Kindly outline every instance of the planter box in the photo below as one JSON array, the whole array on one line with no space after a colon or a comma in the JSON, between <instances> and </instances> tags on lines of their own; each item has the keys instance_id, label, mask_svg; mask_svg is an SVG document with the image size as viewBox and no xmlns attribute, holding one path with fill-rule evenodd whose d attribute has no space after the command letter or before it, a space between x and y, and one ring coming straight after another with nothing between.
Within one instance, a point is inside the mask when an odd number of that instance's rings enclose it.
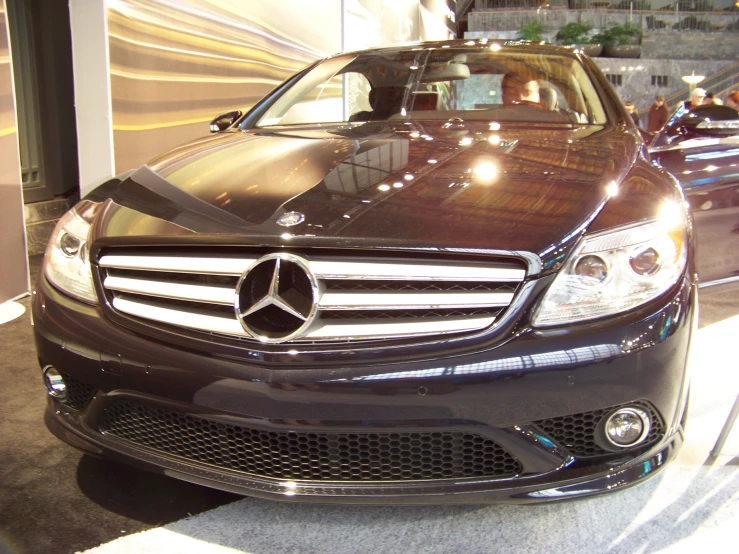
<instances>
[{"instance_id":1,"label":"planter box","mask_svg":"<svg viewBox=\"0 0 739 554\"><path fill-rule=\"evenodd\" d=\"M603 46L599 44L577 44L574 48L581 50L585 54L590 57L595 57L600 56L603 50Z\"/></svg>"},{"instance_id":2,"label":"planter box","mask_svg":"<svg viewBox=\"0 0 739 554\"><path fill-rule=\"evenodd\" d=\"M603 51L603 57L622 58L640 58L641 54L641 45L618 45L616 46L604 46Z\"/></svg>"}]
</instances>

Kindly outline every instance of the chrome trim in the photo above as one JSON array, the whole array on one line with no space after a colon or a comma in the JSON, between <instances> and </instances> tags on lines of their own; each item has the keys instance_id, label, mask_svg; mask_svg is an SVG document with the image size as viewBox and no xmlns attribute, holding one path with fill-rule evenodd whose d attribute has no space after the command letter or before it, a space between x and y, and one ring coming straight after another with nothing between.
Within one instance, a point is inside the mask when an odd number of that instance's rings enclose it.
<instances>
[{"instance_id":1,"label":"chrome trim","mask_svg":"<svg viewBox=\"0 0 739 554\"><path fill-rule=\"evenodd\" d=\"M739 276L735 276L716 280L707 282L703 282L699 283L699 288L705 288L738 282L739 282Z\"/></svg>"},{"instance_id":2,"label":"chrome trim","mask_svg":"<svg viewBox=\"0 0 739 554\"><path fill-rule=\"evenodd\" d=\"M525 269L492 267L481 264L440 264L397 262L391 260L375 261L335 261L313 260L310 267L318 279L338 279L355 280L360 279L383 280L402 280L435 281L439 280L476 281L518 282L525 278Z\"/></svg>"},{"instance_id":3,"label":"chrome trim","mask_svg":"<svg viewBox=\"0 0 739 554\"><path fill-rule=\"evenodd\" d=\"M603 434L610 445L617 448L622 449L631 448L643 442L647 437L651 428L651 421L649 416L645 411L638 407L628 406L614 411L607 419L603 427ZM625 412L630 412L636 415L641 420L643 427L641 434L636 441L627 445L622 445L617 443L612 440L607 431L608 423L617 415Z\"/></svg>"},{"instance_id":4,"label":"chrome trim","mask_svg":"<svg viewBox=\"0 0 739 554\"><path fill-rule=\"evenodd\" d=\"M102 283L106 289L158 297L225 305L233 305L235 292L233 288L216 286L187 284L172 282L122 277L108 275Z\"/></svg>"},{"instance_id":5,"label":"chrome trim","mask_svg":"<svg viewBox=\"0 0 739 554\"><path fill-rule=\"evenodd\" d=\"M385 323L364 323L360 321L345 320L340 324L320 324L306 334L304 338L320 340L333 339L340 336L350 339L359 339L393 337L406 337L419 335L438 334L469 331L487 327L495 321L495 317L489 316L474 316L470 317L441 317L425 320L407 319Z\"/></svg>"},{"instance_id":6,"label":"chrome trim","mask_svg":"<svg viewBox=\"0 0 739 554\"><path fill-rule=\"evenodd\" d=\"M475 330L489 326L496 320L493 316L474 316L472 317L439 317L423 321L408 319L386 323L366 323L359 320L344 320L340 323L319 323L303 336L303 340L334 340L338 337L349 339L359 339L393 337L405 337L432 334L442 334ZM122 298L113 298L113 307L123 313L167 324L198 330L251 338L236 319L228 317L220 317L202 313L192 310L181 310L158 306L153 303Z\"/></svg>"},{"instance_id":7,"label":"chrome trim","mask_svg":"<svg viewBox=\"0 0 739 554\"><path fill-rule=\"evenodd\" d=\"M221 317L189 310L182 310L162 307L149 302L122 298L114 298L112 303L113 307L121 312L146 319L181 327L247 337L249 336L238 321L232 317Z\"/></svg>"},{"instance_id":8,"label":"chrome trim","mask_svg":"<svg viewBox=\"0 0 739 554\"><path fill-rule=\"evenodd\" d=\"M365 309L383 310L406 309L463 308L488 307L504 307L509 305L514 297L513 293L481 292L455 292L451 293L442 291L436 292L379 292L367 291L365 292L324 292L319 301L319 307L323 309L340 310Z\"/></svg>"},{"instance_id":9,"label":"chrome trim","mask_svg":"<svg viewBox=\"0 0 739 554\"><path fill-rule=\"evenodd\" d=\"M710 146L725 145L729 144L734 145L739 144L739 136L733 136L729 137L702 137L687 140L674 145L667 145L655 147L651 147L647 150L651 153L665 152L666 151L687 149Z\"/></svg>"},{"instance_id":10,"label":"chrome trim","mask_svg":"<svg viewBox=\"0 0 739 554\"><path fill-rule=\"evenodd\" d=\"M499 311L518 303L516 294L504 288L521 284L521 291L528 289L523 283L527 270L507 262L468 262L375 258L312 256L298 256L288 253L272 253L258 258L254 256L242 257L237 253L232 256L135 255L105 254L99 261L104 287L113 297L113 310L132 316L184 328L248 338L269 343L357 340L406 337L467 332L487 332L498 320ZM313 308L302 327L285 337L264 337L244 324L239 290L252 269L260 262L279 258L297 263L308 275L313 293ZM240 276L235 286L211 285L187 281L189 274L193 279L202 274ZM391 290L379 284L379 289L355 290L354 285L360 282L369 285L371 281L407 282L411 289ZM494 290L460 290L454 284L480 283ZM213 313L207 306L234 306L233 315ZM347 317L339 319L321 318L323 311L343 311ZM203 307L172 305L169 300L181 300L201 303ZM165 273L154 278L135 275L137 270ZM430 283L446 284L435 290L423 290ZM106 273L107 269L129 270L127 274ZM407 317L398 311L416 310L415 317ZM352 316L352 310L365 312L362 318ZM511 314L504 311L500 321L506 321ZM177 278L168 279L167 273L178 274ZM472 311L466 315L459 315L461 309ZM495 291L498 282L504 289ZM371 312L385 312L374 317ZM491 313L474 313L481 309ZM400 317L391 317L394 310Z\"/></svg>"},{"instance_id":11,"label":"chrome trim","mask_svg":"<svg viewBox=\"0 0 739 554\"><path fill-rule=\"evenodd\" d=\"M99 259L100 267L123 269L169 272L179 272L218 275L230 275L239 276L245 271L256 261L257 257L209 257L205 256L195 257L179 256L175 255L169 256L139 256L117 255L106 255Z\"/></svg>"},{"instance_id":12,"label":"chrome trim","mask_svg":"<svg viewBox=\"0 0 739 554\"><path fill-rule=\"evenodd\" d=\"M705 120L700 123L697 126L698 129L734 129L739 130L739 120L723 120L717 121Z\"/></svg>"},{"instance_id":13,"label":"chrome trim","mask_svg":"<svg viewBox=\"0 0 739 554\"><path fill-rule=\"evenodd\" d=\"M274 253L261 257L244 272L235 288L234 307L234 315L246 333L261 342L274 344L286 342L304 333L316 319L318 311L317 300L320 294L320 288L316 279L312 273L308 262L304 258L286 253ZM311 293L311 305L309 313L305 316L301 314L285 299L281 297L279 290L279 281L280 265L282 261L289 262L299 267L305 274L310 283ZM246 319L249 315L271 306L303 320L303 324L293 332L278 338L269 337L260 334L247 323ZM261 264L272 260L276 261L274 271L268 293L250 307L242 311L241 301L242 287L251 272Z\"/></svg>"}]
</instances>

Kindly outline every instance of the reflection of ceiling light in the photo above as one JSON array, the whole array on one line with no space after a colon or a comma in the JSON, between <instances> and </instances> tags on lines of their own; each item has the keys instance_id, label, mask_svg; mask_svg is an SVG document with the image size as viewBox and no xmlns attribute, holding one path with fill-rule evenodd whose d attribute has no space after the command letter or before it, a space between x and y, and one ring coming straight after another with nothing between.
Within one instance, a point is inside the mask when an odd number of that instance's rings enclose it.
<instances>
[{"instance_id":1,"label":"reflection of ceiling light","mask_svg":"<svg viewBox=\"0 0 739 554\"><path fill-rule=\"evenodd\" d=\"M471 46L475 44L475 41L470 40L470 41L465 42L465 45Z\"/></svg>"},{"instance_id":2,"label":"reflection of ceiling light","mask_svg":"<svg viewBox=\"0 0 739 554\"><path fill-rule=\"evenodd\" d=\"M435 164L439 162L435 159L429 159L428 162L430 164Z\"/></svg>"},{"instance_id":3,"label":"reflection of ceiling light","mask_svg":"<svg viewBox=\"0 0 739 554\"><path fill-rule=\"evenodd\" d=\"M669 229L672 229L679 225L682 220L682 216L680 208L678 205L670 201L665 201L659 211L658 218L663 225Z\"/></svg>"},{"instance_id":4,"label":"reflection of ceiling light","mask_svg":"<svg viewBox=\"0 0 739 554\"><path fill-rule=\"evenodd\" d=\"M492 134L488 139L489 143L493 145L499 145L501 141L501 139L499 135Z\"/></svg>"},{"instance_id":5,"label":"reflection of ceiling light","mask_svg":"<svg viewBox=\"0 0 739 554\"><path fill-rule=\"evenodd\" d=\"M423 135L423 137L425 140L430 141L434 140L433 137L432 137L428 135Z\"/></svg>"},{"instance_id":6,"label":"reflection of ceiling light","mask_svg":"<svg viewBox=\"0 0 739 554\"><path fill-rule=\"evenodd\" d=\"M613 181L606 186L607 194L611 197L617 196L619 192L619 188L618 184L614 181Z\"/></svg>"},{"instance_id":7,"label":"reflection of ceiling light","mask_svg":"<svg viewBox=\"0 0 739 554\"><path fill-rule=\"evenodd\" d=\"M412 65L408 68L412 70L417 70L418 68L418 66L414 65Z\"/></svg>"},{"instance_id":8,"label":"reflection of ceiling light","mask_svg":"<svg viewBox=\"0 0 739 554\"><path fill-rule=\"evenodd\" d=\"M710 172L712 172L718 169L717 167L718 166L710 165L705 168L705 171Z\"/></svg>"},{"instance_id":9,"label":"reflection of ceiling light","mask_svg":"<svg viewBox=\"0 0 739 554\"><path fill-rule=\"evenodd\" d=\"M448 45L443 45L442 48L450 48L450 46Z\"/></svg>"},{"instance_id":10,"label":"reflection of ceiling light","mask_svg":"<svg viewBox=\"0 0 739 554\"><path fill-rule=\"evenodd\" d=\"M344 214L343 217L348 219L351 217L347 214Z\"/></svg>"},{"instance_id":11,"label":"reflection of ceiling light","mask_svg":"<svg viewBox=\"0 0 739 554\"><path fill-rule=\"evenodd\" d=\"M378 186L378 188L379 190L384 192L390 190L390 186L386 184L382 184Z\"/></svg>"},{"instance_id":12,"label":"reflection of ceiling light","mask_svg":"<svg viewBox=\"0 0 739 554\"><path fill-rule=\"evenodd\" d=\"M283 233L280 237L286 240L289 240L293 238L293 235L289 233Z\"/></svg>"},{"instance_id":13,"label":"reflection of ceiling light","mask_svg":"<svg viewBox=\"0 0 739 554\"><path fill-rule=\"evenodd\" d=\"M498 43L493 43L492 45L491 43L490 50L493 51L500 51L501 49L501 45Z\"/></svg>"},{"instance_id":14,"label":"reflection of ceiling light","mask_svg":"<svg viewBox=\"0 0 739 554\"><path fill-rule=\"evenodd\" d=\"M624 66L622 66L621 69L621 71L626 71L626 67Z\"/></svg>"},{"instance_id":15,"label":"reflection of ceiling light","mask_svg":"<svg viewBox=\"0 0 739 554\"><path fill-rule=\"evenodd\" d=\"M491 122L489 125L490 130L495 131L499 130L501 127L500 123L496 122Z\"/></svg>"},{"instance_id":16,"label":"reflection of ceiling light","mask_svg":"<svg viewBox=\"0 0 739 554\"><path fill-rule=\"evenodd\" d=\"M487 44L488 40L487 38L482 38L481 40L480 38L480 43L483 44Z\"/></svg>"},{"instance_id":17,"label":"reflection of ceiling light","mask_svg":"<svg viewBox=\"0 0 739 554\"><path fill-rule=\"evenodd\" d=\"M405 180L410 181L414 179L414 176L411 174L405 174L404 177Z\"/></svg>"},{"instance_id":18,"label":"reflection of ceiling light","mask_svg":"<svg viewBox=\"0 0 739 554\"><path fill-rule=\"evenodd\" d=\"M403 107L402 109L401 107L400 115L403 116L407 116L407 111L405 107Z\"/></svg>"},{"instance_id":19,"label":"reflection of ceiling light","mask_svg":"<svg viewBox=\"0 0 739 554\"><path fill-rule=\"evenodd\" d=\"M402 182L395 182L393 185L394 188L402 188L404 186Z\"/></svg>"},{"instance_id":20,"label":"reflection of ceiling light","mask_svg":"<svg viewBox=\"0 0 739 554\"><path fill-rule=\"evenodd\" d=\"M363 202L361 203L371 203L371 200L365 199L361 201Z\"/></svg>"},{"instance_id":21,"label":"reflection of ceiling light","mask_svg":"<svg viewBox=\"0 0 739 554\"><path fill-rule=\"evenodd\" d=\"M484 182L489 182L493 180L498 174L498 170L496 166L491 162L482 162L474 167L473 173L477 180Z\"/></svg>"},{"instance_id":22,"label":"reflection of ceiling light","mask_svg":"<svg viewBox=\"0 0 739 554\"><path fill-rule=\"evenodd\" d=\"M463 146L467 146L473 143L473 139L470 137L463 137L459 142L460 145Z\"/></svg>"},{"instance_id":23,"label":"reflection of ceiling light","mask_svg":"<svg viewBox=\"0 0 739 554\"><path fill-rule=\"evenodd\" d=\"M410 137L415 138L417 138L421 135L417 132L411 132L410 135Z\"/></svg>"}]
</instances>

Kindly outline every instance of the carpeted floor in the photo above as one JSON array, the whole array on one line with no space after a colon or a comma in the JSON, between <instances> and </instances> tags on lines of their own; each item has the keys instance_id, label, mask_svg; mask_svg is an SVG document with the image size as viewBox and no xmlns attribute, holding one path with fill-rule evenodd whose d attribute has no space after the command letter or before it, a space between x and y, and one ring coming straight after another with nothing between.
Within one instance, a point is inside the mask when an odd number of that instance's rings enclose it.
<instances>
[{"instance_id":1,"label":"carpeted floor","mask_svg":"<svg viewBox=\"0 0 739 554\"><path fill-rule=\"evenodd\" d=\"M172 522L242 497L209 489L87 456L60 441L48 432L43 422L46 396L34 348L29 312L30 298L19 301L27 308L23 316L0 326L0 384L0 524L0 554L61 554L86 549L111 540L116 537Z\"/></svg>"}]
</instances>

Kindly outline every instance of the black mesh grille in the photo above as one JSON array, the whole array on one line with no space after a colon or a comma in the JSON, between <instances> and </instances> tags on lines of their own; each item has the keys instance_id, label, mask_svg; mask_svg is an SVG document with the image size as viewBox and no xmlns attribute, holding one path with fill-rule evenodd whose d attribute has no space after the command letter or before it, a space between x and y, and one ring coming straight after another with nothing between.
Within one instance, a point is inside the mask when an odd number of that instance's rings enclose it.
<instances>
[{"instance_id":1,"label":"black mesh grille","mask_svg":"<svg viewBox=\"0 0 739 554\"><path fill-rule=\"evenodd\" d=\"M574 414L567 416L537 421L533 423L555 441L566 448L574 457L586 457L603 455L611 453L598 446L595 439L596 430L600 421L622 406L616 406L583 413ZM638 401L627 405L639 407L649 414L651 422L651 427L646 441L640 444L639 448L657 440L663 434L663 423L655 409L647 402Z\"/></svg>"},{"instance_id":2,"label":"black mesh grille","mask_svg":"<svg viewBox=\"0 0 739 554\"><path fill-rule=\"evenodd\" d=\"M67 387L67 398L61 402L75 410L81 411L87 408L96 393L96 388L93 386L71 377L66 374L61 374Z\"/></svg>"},{"instance_id":3,"label":"black mesh grille","mask_svg":"<svg viewBox=\"0 0 739 554\"><path fill-rule=\"evenodd\" d=\"M268 431L227 424L128 401L121 401L108 408L101 426L103 432L177 456L264 477L307 480L346 481L382 480L408 480L477 477L505 477L517 475L522 469L520 462L488 438L464 432L415 432L325 433Z\"/></svg>"}]
</instances>

